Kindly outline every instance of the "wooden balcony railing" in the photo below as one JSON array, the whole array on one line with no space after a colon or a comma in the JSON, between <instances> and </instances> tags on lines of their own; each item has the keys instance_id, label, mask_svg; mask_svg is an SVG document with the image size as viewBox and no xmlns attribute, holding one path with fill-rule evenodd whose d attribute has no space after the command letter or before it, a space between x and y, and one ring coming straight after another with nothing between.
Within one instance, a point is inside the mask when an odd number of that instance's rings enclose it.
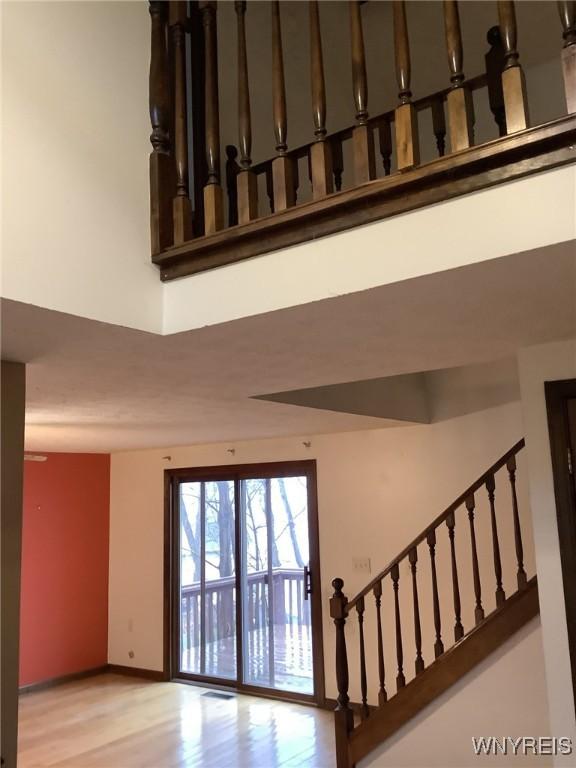
<instances>
[{"instance_id":1,"label":"wooden balcony railing","mask_svg":"<svg viewBox=\"0 0 576 768\"><path fill-rule=\"evenodd\" d=\"M489 30L485 72L467 81L464 72L464 57L458 3L454 0L436 4L444 18L447 65L445 89L417 101L412 98L411 54L405 1L392 0L393 36L398 99L395 109L371 118L368 109L368 84L361 2L349 1L349 34L353 90L350 104L351 126L330 134L327 127L328 102L325 81L323 45L330 44L321 30L322 3L309 1L309 42L311 95L310 142L291 150L288 145L288 122L281 3L270 2L270 31L258 30L260 35L270 35L272 84L270 129L275 139L275 157L252 165L252 120L246 19L253 3L235 2L237 58L238 147L227 145L226 191L221 174L220 105L218 75L217 1L190 2L151 0L150 114L152 126L150 168L152 260L160 267L162 279L169 280L323 236L576 160L576 5L573 0L559 2L558 48L561 53L567 116L530 128L529 107L520 56L514 3L510 0L497 0L498 25ZM498 127L498 138L475 145L474 93L487 90L490 109ZM438 157L421 163L423 113L430 114ZM307 165L309 191L298 200L301 182L298 163ZM265 177L266 205L258 199L259 177ZM382 163L375 163L377 145Z\"/></svg>"}]
</instances>

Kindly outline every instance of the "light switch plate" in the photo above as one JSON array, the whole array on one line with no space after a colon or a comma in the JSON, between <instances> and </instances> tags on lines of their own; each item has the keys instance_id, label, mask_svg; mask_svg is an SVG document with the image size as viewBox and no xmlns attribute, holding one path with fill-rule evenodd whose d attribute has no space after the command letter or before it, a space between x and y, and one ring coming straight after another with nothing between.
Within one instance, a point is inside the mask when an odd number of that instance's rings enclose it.
<instances>
[{"instance_id":1,"label":"light switch plate","mask_svg":"<svg viewBox=\"0 0 576 768\"><path fill-rule=\"evenodd\" d=\"M354 571L366 574L371 574L371 562L370 558L366 557L354 557L352 561Z\"/></svg>"}]
</instances>

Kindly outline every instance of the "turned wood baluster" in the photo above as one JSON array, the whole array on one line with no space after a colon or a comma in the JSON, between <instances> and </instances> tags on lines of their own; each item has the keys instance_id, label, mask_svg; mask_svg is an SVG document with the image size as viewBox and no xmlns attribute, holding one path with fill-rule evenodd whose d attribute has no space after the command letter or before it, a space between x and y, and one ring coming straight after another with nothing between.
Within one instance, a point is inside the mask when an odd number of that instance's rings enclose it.
<instances>
[{"instance_id":1,"label":"turned wood baluster","mask_svg":"<svg viewBox=\"0 0 576 768\"><path fill-rule=\"evenodd\" d=\"M380 125L378 130L379 136L379 148L381 156L385 175L390 175L391 169L392 143L391 122L389 119L385 119Z\"/></svg>"},{"instance_id":2,"label":"turned wood baluster","mask_svg":"<svg viewBox=\"0 0 576 768\"><path fill-rule=\"evenodd\" d=\"M189 197L188 146L186 90L186 57L185 42L187 18L186 3L179 0L170 3L170 27L172 39L175 77L174 86L174 148L176 175L176 195L173 199L173 241L175 245L181 244L192 238L192 212L191 201Z\"/></svg>"},{"instance_id":3,"label":"turned wood baluster","mask_svg":"<svg viewBox=\"0 0 576 768\"><path fill-rule=\"evenodd\" d=\"M377 624L378 661L379 681L379 687L378 698L379 706L382 706L387 700L387 694L385 686L385 670L383 644L383 639L381 615L382 584L380 580L373 588L373 592L375 599L376 606Z\"/></svg>"},{"instance_id":4,"label":"turned wood baluster","mask_svg":"<svg viewBox=\"0 0 576 768\"><path fill-rule=\"evenodd\" d=\"M455 546L455 517L454 512L450 512L446 520L449 535L451 554L451 562L455 619L454 633L455 641L457 642L464 636L464 631L461 619L461 606Z\"/></svg>"},{"instance_id":5,"label":"turned wood baluster","mask_svg":"<svg viewBox=\"0 0 576 768\"><path fill-rule=\"evenodd\" d=\"M458 4L456 0L444 0L444 14L446 43L451 82L452 86L447 96L448 121L451 151L456 152L472 146L473 140L472 128L473 124L471 95L464 83L465 78L463 70L463 51Z\"/></svg>"},{"instance_id":6,"label":"turned wood baluster","mask_svg":"<svg viewBox=\"0 0 576 768\"><path fill-rule=\"evenodd\" d=\"M444 652L444 646L441 637L441 619L438 590L435 558L436 536L435 530L430 530L427 535L427 542L429 547L430 553L432 580L433 602L434 623L435 627L436 639L434 645L434 650L436 658Z\"/></svg>"},{"instance_id":7,"label":"turned wood baluster","mask_svg":"<svg viewBox=\"0 0 576 768\"><path fill-rule=\"evenodd\" d=\"M487 33L487 38L490 48L485 57L489 103L492 112L501 137L506 135L506 121L503 90L502 85L502 73L504 69L505 58L499 26L492 26Z\"/></svg>"},{"instance_id":8,"label":"turned wood baluster","mask_svg":"<svg viewBox=\"0 0 576 768\"><path fill-rule=\"evenodd\" d=\"M392 567L390 572L393 584L395 608L396 647L397 653L398 673L396 678L397 690L405 686L405 676L403 672L403 646L402 639L401 620L399 604L399 566L396 562Z\"/></svg>"},{"instance_id":9,"label":"turned wood baluster","mask_svg":"<svg viewBox=\"0 0 576 768\"><path fill-rule=\"evenodd\" d=\"M573 0L559 0L558 6L563 32L564 45L562 51L562 61L567 109L568 114L576 112L576 2Z\"/></svg>"},{"instance_id":10,"label":"turned wood baluster","mask_svg":"<svg viewBox=\"0 0 576 768\"><path fill-rule=\"evenodd\" d=\"M243 224L257 218L258 214L257 180L250 168L252 161L251 157L252 139L251 115L246 40L245 22L246 2L236 0L235 5L237 20L238 61L238 112L240 163L241 169L237 177L238 223Z\"/></svg>"},{"instance_id":11,"label":"turned wood baluster","mask_svg":"<svg viewBox=\"0 0 576 768\"><path fill-rule=\"evenodd\" d=\"M506 466L509 474L509 480L511 488L513 516L516 555L517 557L517 579L518 589L524 589L527 585L527 575L524 568L523 557L523 548L519 515L516 486L516 471L517 467L515 454L508 459Z\"/></svg>"},{"instance_id":12,"label":"turned wood baluster","mask_svg":"<svg viewBox=\"0 0 576 768\"><path fill-rule=\"evenodd\" d=\"M170 188L171 176L169 133L169 84L166 30L166 18L167 4L158 0L149 2L149 10L151 18L151 55L149 75L149 108L152 131L150 138L153 149L149 161L150 189L151 246L153 255L158 254L172 243L172 217Z\"/></svg>"},{"instance_id":13,"label":"turned wood baluster","mask_svg":"<svg viewBox=\"0 0 576 768\"><path fill-rule=\"evenodd\" d=\"M444 109L444 101L441 95L432 101L431 109L432 115L433 130L436 140L438 155L441 157L445 155L445 147L446 125Z\"/></svg>"},{"instance_id":14,"label":"turned wood baluster","mask_svg":"<svg viewBox=\"0 0 576 768\"><path fill-rule=\"evenodd\" d=\"M356 186L369 181L375 177L375 167L374 144L371 130L368 125L368 89L361 12L361 3L357 0L350 0L349 6L350 10L352 74L356 124L352 133L352 145L354 169L354 179Z\"/></svg>"},{"instance_id":15,"label":"turned wood baluster","mask_svg":"<svg viewBox=\"0 0 576 768\"><path fill-rule=\"evenodd\" d=\"M366 662L365 653L364 630L364 620L365 602L362 596L356 604L356 609L358 618L360 647L360 673L361 693L362 701L360 709L361 717L364 721L369 715L369 710L367 702L367 685Z\"/></svg>"},{"instance_id":16,"label":"turned wood baluster","mask_svg":"<svg viewBox=\"0 0 576 768\"><path fill-rule=\"evenodd\" d=\"M211 234L223 228L223 192L220 182L220 151L218 85L217 42L217 3L213 0L201 0L199 4L202 14L204 33L205 59L205 82L206 104L205 124L206 142L207 182L204 188L205 226L205 234Z\"/></svg>"},{"instance_id":17,"label":"turned wood baluster","mask_svg":"<svg viewBox=\"0 0 576 768\"><path fill-rule=\"evenodd\" d=\"M330 142L325 141L326 131L326 98L323 59L318 0L310 0L309 5L310 27L311 77L312 101L315 141L310 148L310 157L312 188L313 199L317 199L325 196L333 191L331 152Z\"/></svg>"},{"instance_id":18,"label":"turned wood baluster","mask_svg":"<svg viewBox=\"0 0 576 768\"><path fill-rule=\"evenodd\" d=\"M295 202L294 171L292 159L287 156L287 113L281 30L280 10L278 0L272 0L271 6L272 20L272 68L274 132L275 136L277 156L272 163L273 186L274 192L274 208L276 212L281 211L293 206Z\"/></svg>"},{"instance_id":19,"label":"turned wood baluster","mask_svg":"<svg viewBox=\"0 0 576 768\"><path fill-rule=\"evenodd\" d=\"M502 571L500 549L498 535L497 522L495 508L495 479L494 475L490 475L487 479L485 484L488 494L490 509L493 550L494 565L497 588L496 589L496 601L498 607L505 602L505 593L502 586Z\"/></svg>"},{"instance_id":20,"label":"turned wood baluster","mask_svg":"<svg viewBox=\"0 0 576 768\"><path fill-rule=\"evenodd\" d=\"M465 503L468 514L470 529L472 555L473 577L476 604L475 609L475 622L477 624L484 619L484 611L481 600L481 584L480 580L474 519L475 505L475 498L473 494L467 498Z\"/></svg>"},{"instance_id":21,"label":"turned wood baluster","mask_svg":"<svg viewBox=\"0 0 576 768\"><path fill-rule=\"evenodd\" d=\"M422 647L421 629L417 580L417 549L413 548L409 554L409 561L412 575L413 597L414 620L415 640L416 650L415 671L417 675L424 670L424 662L421 651Z\"/></svg>"},{"instance_id":22,"label":"turned wood baluster","mask_svg":"<svg viewBox=\"0 0 576 768\"><path fill-rule=\"evenodd\" d=\"M231 226L238 224L238 202L237 179L240 172L240 167L237 162L238 152L237 148L233 145L228 145L225 147L226 161L226 170L225 174L226 180L226 190L228 198L228 225Z\"/></svg>"},{"instance_id":23,"label":"turned wood baluster","mask_svg":"<svg viewBox=\"0 0 576 768\"><path fill-rule=\"evenodd\" d=\"M343 154L342 141L338 139L333 139L331 142L331 151L333 168L334 184L335 191L340 191L342 186L343 162Z\"/></svg>"},{"instance_id":24,"label":"turned wood baluster","mask_svg":"<svg viewBox=\"0 0 576 768\"><path fill-rule=\"evenodd\" d=\"M406 8L404 0L393 0L394 42L396 70L396 75L399 88L399 105L395 111L395 121L397 164L399 171L419 164L419 145L417 115L414 106L411 101L412 94L410 89L411 71L409 44L406 15Z\"/></svg>"},{"instance_id":25,"label":"turned wood baluster","mask_svg":"<svg viewBox=\"0 0 576 768\"><path fill-rule=\"evenodd\" d=\"M517 48L517 28L514 4L513 0L498 0L498 7L499 23L504 49L504 70L502 74L502 80L507 130L508 134L528 128L528 112L524 74L519 61L519 54Z\"/></svg>"},{"instance_id":26,"label":"turned wood baluster","mask_svg":"<svg viewBox=\"0 0 576 768\"><path fill-rule=\"evenodd\" d=\"M336 628L336 675L338 694L335 715L336 755L337 768L348 768L348 734L353 728L353 713L349 705L349 697L348 693L349 681L348 667L345 632L345 628L347 613L347 599L343 592L344 581L337 577L331 582L335 592L330 600L330 613Z\"/></svg>"}]
</instances>

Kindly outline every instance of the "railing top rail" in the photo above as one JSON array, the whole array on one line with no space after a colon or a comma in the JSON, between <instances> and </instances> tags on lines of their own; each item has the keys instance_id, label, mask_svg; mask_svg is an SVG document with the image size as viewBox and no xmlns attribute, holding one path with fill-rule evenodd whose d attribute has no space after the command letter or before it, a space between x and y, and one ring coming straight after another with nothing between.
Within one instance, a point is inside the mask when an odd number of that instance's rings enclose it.
<instances>
[{"instance_id":1,"label":"railing top rail","mask_svg":"<svg viewBox=\"0 0 576 768\"><path fill-rule=\"evenodd\" d=\"M417 546L426 539L429 532L435 529L448 518L448 516L465 503L467 499L483 486L488 478L504 466L510 458L520 452L525 446L525 441L523 437L509 450L492 465L453 502L429 525L398 555L357 594L347 604L346 608L348 612L357 604L359 600L371 592L375 586L387 576L394 566L398 564Z\"/></svg>"},{"instance_id":2,"label":"railing top rail","mask_svg":"<svg viewBox=\"0 0 576 768\"><path fill-rule=\"evenodd\" d=\"M217 579L207 580L205 587L208 590L220 588L220 587L235 586L236 580L236 575L226 576ZM304 578L302 569L278 568L272 568L272 576L278 576L288 578ZM264 570L251 573L247 575L248 582L255 582L264 581L268 575L268 571ZM201 587L200 581L192 584L183 585L181 589L182 594L184 595L200 591Z\"/></svg>"},{"instance_id":3,"label":"railing top rail","mask_svg":"<svg viewBox=\"0 0 576 768\"><path fill-rule=\"evenodd\" d=\"M430 107L434 101L440 99L444 100L452 88L446 88L412 102L416 111L421 111ZM372 128L376 128L386 121L394 122L395 110L392 109L369 118L368 125ZM330 134L326 137L326 141L333 142L340 142L351 138L353 127L350 126ZM487 85L487 76L484 72L467 80L466 85L471 92L477 90ZM288 151L287 155L295 159L300 159L307 156L311 143L309 142L300 146ZM271 166L273 157L253 165L251 169L254 174L259 175L266 172Z\"/></svg>"}]
</instances>

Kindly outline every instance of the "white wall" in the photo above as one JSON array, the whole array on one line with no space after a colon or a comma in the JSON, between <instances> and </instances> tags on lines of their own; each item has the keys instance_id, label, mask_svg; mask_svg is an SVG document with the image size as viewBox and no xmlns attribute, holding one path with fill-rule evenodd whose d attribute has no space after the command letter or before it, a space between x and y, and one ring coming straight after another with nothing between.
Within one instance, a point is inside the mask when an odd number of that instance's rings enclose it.
<instances>
[{"instance_id":1,"label":"white wall","mask_svg":"<svg viewBox=\"0 0 576 768\"><path fill-rule=\"evenodd\" d=\"M149 24L146 2L9 2L2 3L2 295L16 300L116 324L161 332L162 289L157 270L150 262L148 182L149 125L147 108L148 88Z\"/></svg>"},{"instance_id":2,"label":"white wall","mask_svg":"<svg viewBox=\"0 0 576 768\"><path fill-rule=\"evenodd\" d=\"M519 352L520 385L529 464L530 492L539 584L550 719L553 733L572 737L576 745L576 730L563 590L549 437L544 390L544 382L572 378L576 378L576 340L572 340L527 348ZM563 762L559 757L557 765L574 766L574 757Z\"/></svg>"},{"instance_id":3,"label":"white wall","mask_svg":"<svg viewBox=\"0 0 576 768\"><path fill-rule=\"evenodd\" d=\"M553 735L549 727L547 706L545 697L546 683L543 664L542 635L539 619L534 619L480 665L396 733L393 737L358 764L358 768L442 768L451 765L460 768L475 768L486 765L496 768L510 766L552 766L552 758L538 755L485 757L476 757L473 752L472 737L488 736L517 738L524 735L537 737Z\"/></svg>"},{"instance_id":4,"label":"white wall","mask_svg":"<svg viewBox=\"0 0 576 768\"><path fill-rule=\"evenodd\" d=\"M147 161L149 150L148 92L149 24L146 2L13 2L2 2L3 171L2 296L16 300L106 322L167 334L361 290L391 282L576 238L573 213L576 170L562 169L460 199L163 286L150 260ZM379 18L367 22L370 77L375 79L373 102L381 105L394 102L390 48L381 63L382 46L377 29L390 30L383 3L365 6L363 14ZM416 90L421 93L437 86L426 79L433 68L420 56L423 36L430 36L427 24L412 24ZM335 65L349 74L346 14L335 4L337 43L324 43ZM425 3L410 11L414 20L427 12L434 17L434 55L442 62L439 80L447 81L440 14ZM534 60L533 96L546 95L546 106L556 105L559 70L554 74L554 97L542 73L550 65ZM485 42L479 40L471 53L471 40L478 38L474 25L464 23L470 73L481 68ZM286 29L286 39L302 28L300 3L295 5ZM495 20L495 9L485 10L486 3L474 3L484 28ZM551 19L546 3L526 3L521 8L535 10L546 24ZM308 59L293 40L290 56L306 72ZM262 115L270 110L268 89L259 90ZM234 102L234 94L225 94L232 81L224 77L222 99L225 104ZM348 125L351 98L341 102ZM228 136L223 126L223 143L234 138L235 128ZM539 107L535 118L553 117ZM298 98L292 107L302 110L306 105ZM331 87L343 88L340 75ZM560 27L554 15L551 30ZM224 10L233 15L232 2Z\"/></svg>"},{"instance_id":5,"label":"white wall","mask_svg":"<svg viewBox=\"0 0 576 768\"><path fill-rule=\"evenodd\" d=\"M517 402L431 425L314 436L310 450L303 445L304 437L237 443L235 456L226 452L230 445L220 444L112 454L111 477L110 607L109 662L155 669L162 668L163 472L165 468L313 458L317 459L322 585L322 596L325 610L334 576L344 577L347 595L352 596L368 579L352 570L352 557L370 557L374 574L379 570L491 464L522 436L520 409ZM466 519L457 519L465 625L470 626L473 610ZM490 563L491 549L486 503L478 493L478 531L480 554ZM324 615L325 657L328 695L334 695L333 654L334 631L328 616ZM451 636L453 617L450 590L443 589L442 606L446 636ZM492 565L483 572L484 601L488 610L495 600ZM429 604L426 552L421 553L423 624ZM511 517L503 513L501 536L503 551L512 551ZM522 514L529 514L523 488L526 478L520 455L519 482ZM524 531L527 569L533 568L531 533L527 524ZM447 544L439 532L438 555L440 570L448 565ZM514 582L513 557L503 558L506 562L505 585L511 591ZM426 656L430 660L431 627L423 627ZM355 624L349 628L351 646L357 641ZM498 500L503 505L509 491L503 488ZM413 664L407 655L406 669L409 677ZM352 695L357 696L357 679L352 680ZM128 620L133 619L133 632L128 631ZM136 653L133 661L127 656L130 649ZM450 578L447 570L438 577ZM367 611L367 634L371 622ZM393 642L387 645L393 655Z\"/></svg>"}]
</instances>

